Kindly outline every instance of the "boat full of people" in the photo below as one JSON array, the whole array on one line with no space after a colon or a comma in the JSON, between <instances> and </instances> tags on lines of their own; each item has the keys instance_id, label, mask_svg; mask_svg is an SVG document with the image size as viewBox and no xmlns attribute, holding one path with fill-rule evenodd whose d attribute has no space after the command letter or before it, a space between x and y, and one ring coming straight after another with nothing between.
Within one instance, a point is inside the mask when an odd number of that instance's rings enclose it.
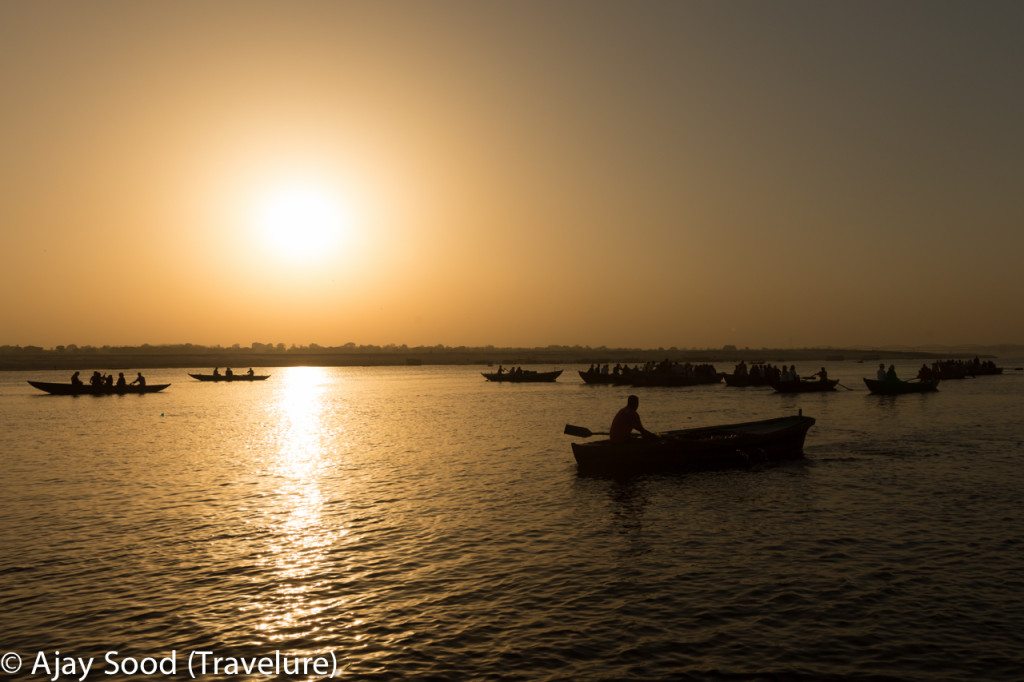
<instances>
[{"instance_id":1,"label":"boat full of people","mask_svg":"<svg viewBox=\"0 0 1024 682\"><path fill-rule=\"evenodd\" d=\"M562 370L558 370L546 372L540 372L532 370L526 370L520 367L513 367L506 371L504 367L499 365L498 371L490 373L484 372L482 374L488 381L499 382L524 383L529 382L554 382L562 374Z\"/></svg>"},{"instance_id":2,"label":"boat full of people","mask_svg":"<svg viewBox=\"0 0 1024 682\"><path fill-rule=\"evenodd\" d=\"M723 374L724 383L730 387L749 387L768 386L773 381L780 381L782 371L776 366L762 362L752 363L748 366L742 359L735 367L732 374Z\"/></svg>"},{"instance_id":3,"label":"boat full of people","mask_svg":"<svg viewBox=\"0 0 1024 682\"><path fill-rule=\"evenodd\" d=\"M591 365L588 370L579 372L581 379L588 384L607 384L625 386L666 387L677 387L721 383L722 376L711 363L702 363L679 362L666 359L659 362L648 362L643 365L616 364L611 370L608 364L600 365Z\"/></svg>"},{"instance_id":4,"label":"boat full of people","mask_svg":"<svg viewBox=\"0 0 1024 682\"><path fill-rule=\"evenodd\" d=\"M75 371L69 383L59 383L35 381L27 381L31 386L52 395L113 395L155 393L165 389L171 384L147 384L142 372L138 372L136 378L129 383L126 379L123 372L119 372L116 381L112 375L103 375L99 371L95 371L87 383L80 379L80 372Z\"/></svg>"}]
</instances>

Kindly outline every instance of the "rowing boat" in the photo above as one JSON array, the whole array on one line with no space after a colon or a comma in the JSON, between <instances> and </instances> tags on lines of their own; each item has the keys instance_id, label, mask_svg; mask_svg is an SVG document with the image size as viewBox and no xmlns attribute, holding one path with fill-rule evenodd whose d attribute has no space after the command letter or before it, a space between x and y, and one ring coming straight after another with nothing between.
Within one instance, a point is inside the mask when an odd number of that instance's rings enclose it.
<instances>
[{"instance_id":1,"label":"rowing boat","mask_svg":"<svg viewBox=\"0 0 1024 682\"><path fill-rule=\"evenodd\" d=\"M769 384L776 392L783 393L792 393L813 392L834 391L839 380L827 380L823 381L817 380L802 380L800 381L774 381Z\"/></svg>"},{"instance_id":2,"label":"rowing boat","mask_svg":"<svg viewBox=\"0 0 1024 682\"><path fill-rule=\"evenodd\" d=\"M872 394L891 395L937 391L937 387L940 379L922 380L917 382L903 381L898 379L894 381L890 380L881 381L874 379L863 378L863 381Z\"/></svg>"},{"instance_id":3,"label":"rowing boat","mask_svg":"<svg viewBox=\"0 0 1024 682\"><path fill-rule=\"evenodd\" d=\"M800 415L766 420L665 432L654 438L633 438L625 443L616 444L607 439L588 443L571 443L578 470L582 473L613 474L629 474L662 471L683 471L744 468L763 463L774 463L802 458L806 433L815 422L813 418Z\"/></svg>"},{"instance_id":4,"label":"rowing boat","mask_svg":"<svg viewBox=\"0 0 1024 682\"><path fill-rule=\"evenodd\" d=\"M521 371L496 373L481 373L488 381L499 382L554 382L561 375L562 370L547 372L538 372L530 370L519 370Z\"/></svg>"},{"instance_id":5,"label":"rowing boat","mask_svg":"<svg viewBox=\"0 0 1024 682\"><path fill-rule=\"evenodd\" d=\"M94 386L86 384L77 385L68 383L54 383L34 381L27 381L32 387L53 395L113 395L132 394L155 393L167 388L170 384L130 385L120 387L114 386Z\"/></svg>"},{"instance_id":6,"label":"rowing boat","mask_svg":"<svg viewBox=\"0 0 1024 682\"><path fill-rule=\"evenodd\" d=\"M197 374L189 373L189 376L200 381L211 382L218 382L225 381L229 382L252 381L262 381L268 379L270 375L259 375L237 374L231 375Z\"/></svg>"}]
</instances>

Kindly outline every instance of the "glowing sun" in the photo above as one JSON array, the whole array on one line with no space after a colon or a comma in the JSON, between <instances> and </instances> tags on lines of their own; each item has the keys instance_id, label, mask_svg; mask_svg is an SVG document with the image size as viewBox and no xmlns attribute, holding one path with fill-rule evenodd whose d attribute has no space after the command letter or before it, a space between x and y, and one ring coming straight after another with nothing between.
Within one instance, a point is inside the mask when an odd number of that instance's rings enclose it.
<instances>
[{"instance_id":1,"label":"glowing sun","mask_svg":"<svg viewBox=\"0 0 1024 682\"><path fill-rule=\"evenodd\" d=\"M339 195L325 188L312 185L277 186L257 202L256 220L268 247L291 260L307 261L321 257L337 248L349 229L349 216Z\"/></svg>"}]
</instances>

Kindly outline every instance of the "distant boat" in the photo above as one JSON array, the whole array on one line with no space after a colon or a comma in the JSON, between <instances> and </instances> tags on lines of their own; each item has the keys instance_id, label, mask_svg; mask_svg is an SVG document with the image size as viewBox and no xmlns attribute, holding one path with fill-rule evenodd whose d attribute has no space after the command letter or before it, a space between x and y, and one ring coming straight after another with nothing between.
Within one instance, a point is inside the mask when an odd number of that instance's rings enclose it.
<instances>
[{"instance_id":1,"label":"distant boat","mask_svg":"<svg viewBox=\"0 0 1024 682\"><path fill-rule=\"evenodd\" d=\"M488 373L481 373L488 381L501 382L554 382L561 375L562 370L547 372L538 372L530 370L521 370L516 372Z\"/></svg>"},{"instance_id":2,"label":"distant boat","mask_svg":"<svg viewBox=\"0 0 1024 682\"><path fill-rule=\"evenodd\" d=\"M816 422L813 418L800 415L750 422L664 432L656 438L633 438L626 443L616 444L607 439L588 443L571 443L579 472L618 475L662 471L682 471L745 468L757 464L799 459L803 458L803 445L807 431Z\"/></svg>"},{"instance_id":3,"label":"distant boat","mask_svg":"<svg viewBox=\"0 0 1024 682\"><path fill-rule=\"evenodd\" d=\"M237 374L229 375L197 374L189 373L189 376L200 381L209 381L216 382L225 381L229 382L248 381L262 381L268 379L270 375L259 375Z\"/></svg>"},{"instance_id":4,"label":"distant boat","mask_svg":"<svg viewBox=\"0 0 1024 682\"><path fill-rule=\"evenodd\" d=\"M142 386L136 385L128 385L120 387L114 386L94 386L87 384L78 385L67 383L54 383L34 381L27 381L32 387L53 395L113 395L155 393L166 389L170 384L154 384Z\"/></svg>"},{"instance_id":5,"label":"distant boat","mask_svg":"<svg viewBox=\"0 0 1024 682\"><path fill-rule=\"evenodd\" d=\"M776 392L783 393L793 393L834 391L839 381L837 379L823 381L813 380L785 381L771 382L770 385Z\"/></svg>"},{"instance_id":6,"label":"distant boat","mask_svg":"<svg viewBox=\"0 0 1024 682\"><path fill-rule=\"evenodd\" d=\"M915 381L890 380L880 381L876 379L872 379L864 378L863 381L872 394L891 395L937 391L937 387L939 383L939 379Z\"/></svg>"}]
</instances>

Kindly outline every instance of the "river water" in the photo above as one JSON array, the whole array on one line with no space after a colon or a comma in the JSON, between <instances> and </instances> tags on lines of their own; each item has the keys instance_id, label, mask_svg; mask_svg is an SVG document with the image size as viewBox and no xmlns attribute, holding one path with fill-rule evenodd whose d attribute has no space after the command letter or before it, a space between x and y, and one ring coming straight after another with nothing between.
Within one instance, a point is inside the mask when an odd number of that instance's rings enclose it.
<instances>
[{"instance_id":1,"label":"river water","mask_svg":"<svg viewBox=\"0 0 1024 682\"><path fill-rule=\"evenodd\" d=\"M570 365L556 384L491 384L473 367L345 368L276 368L262 384L207 384L190 380L185 370L149 370L148 383L173 383L164 393L140 396L67 397L38 394L24 380L67 381L66 372L0 372L0 652L18 652L27 669L39 651L71 656L159 656L205 649L229 656L334 654L342 678L556 679L784 676L788 678L1021 679L1024 675L1024 429L1021 422L1024 372L944 383L938 393L887 398L868 395L858 377L873 373L871 364L830 363L830 373L854 391L791 396L722 386L632 389L583 385ZM604 430L630 391L638 393L645 426L658 430L805 413L819 420L808 434L805 461L768 469L612 480L578 477L563 426L567 422Z\"/></svg>"}]
</instances>

